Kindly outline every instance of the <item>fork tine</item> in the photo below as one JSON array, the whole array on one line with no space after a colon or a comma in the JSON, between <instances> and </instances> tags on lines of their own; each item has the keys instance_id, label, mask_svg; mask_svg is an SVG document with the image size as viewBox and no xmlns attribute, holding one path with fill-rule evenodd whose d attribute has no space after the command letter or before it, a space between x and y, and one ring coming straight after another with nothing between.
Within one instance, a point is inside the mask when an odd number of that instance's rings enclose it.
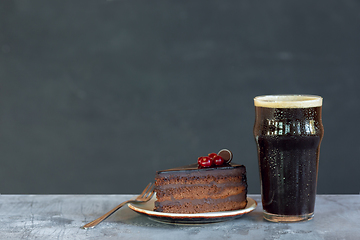
<instances>
[{"instance_id":1,"label":"fork tine","mask_svg":"<svg viewBox=\"0 0 360 240\"><path fill-rule=\"evenodd\" d=\"M151 198L150 195L152 196L154 194L154 190L155 186L153 183L150 188L148 190L145 196L147 198Z\"/></svg>"},{"instance_id":2,"label":"fork tine","mask_svg":"<svg viewBox=\"0 0 360 240\"><path fill-rule=\"evenodd\" d=\"M149 193L150 192L151 192L153 188L153 184L151 183L150 183L147 188L143 195L142 196L142 197L146 197Z\"/></svg>"},{"instance_id":3,"label":"fork tine","mask_svg":"<svg viewBox=\"0 0 360 240\"><path fill-rule=\"evenodd\" d=\"M141 194L138 195L141 196L145 196L143 195L147 192L148 188L152 186L152 185L151 181L146 187Z\"/></svg>"},{"instance_id":4,"label":"fork tine","mask_svg":"<svg viewBox=\"0 0 360 240\"><path fill-rule=\"evenodd\" d=\"M149 200L154 196L155 192L156 191L154 191L150 192L150 193L147 197L146 199L150 199Z\"/></svg>"}]
</instances>

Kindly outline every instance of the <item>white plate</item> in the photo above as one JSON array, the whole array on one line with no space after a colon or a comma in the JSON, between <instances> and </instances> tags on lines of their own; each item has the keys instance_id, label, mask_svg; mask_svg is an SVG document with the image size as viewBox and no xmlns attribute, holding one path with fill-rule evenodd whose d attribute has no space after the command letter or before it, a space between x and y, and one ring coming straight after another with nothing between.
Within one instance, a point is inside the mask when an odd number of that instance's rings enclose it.
<instances>
[{"instance_id":1,"label":"white plate","mask_svg":"<svg viewBox=\"0 0 360 240\"><path fill-rule=\"evenodd\" d=\"M167 223L194 224L212 223L216 222L227 221L233 219L238 218L245 214L249 213L254 210L257 206L257 202L253 199L247 196L247 202L248 200L247 206L243 209L231 211L214 212L204 213L187 214L167 213L153 211L155 204L156 197L154 196L150 201L145 203L140 204L128 203L129 208L138 213L143 214L149 217L150 219Z\"/></svg>"}]
</instances>

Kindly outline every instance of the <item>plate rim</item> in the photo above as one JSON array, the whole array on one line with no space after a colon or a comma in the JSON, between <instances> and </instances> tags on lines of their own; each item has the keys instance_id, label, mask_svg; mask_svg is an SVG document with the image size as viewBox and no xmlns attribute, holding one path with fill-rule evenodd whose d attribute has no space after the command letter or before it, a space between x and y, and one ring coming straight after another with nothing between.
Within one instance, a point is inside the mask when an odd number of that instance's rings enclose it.
<instances>
[{"instance_id":1,"label":"plate rim","mask_svg":"<svg viewBox=\"0 0 360 240\"><path fill-rule=\"evenodd\" d=\"M256 208L258 204L253 198L247 196L247 200L248 202L245 208L243 209L228 211L215 212L197 213L192 214L176 213L171 213L157 212L139 207L142 204L138 204L134 205L133 203L128 203L128 207L135 212L144 214L150 217L158 217L156 218L162 217L176 219L192 218L190 219L199 218L208 218L206 219L217 218L230 217L242 215L249 213L256 209ZM155 196L154 198L149 201L154 201Z\"/></svg>"}]
</instances>

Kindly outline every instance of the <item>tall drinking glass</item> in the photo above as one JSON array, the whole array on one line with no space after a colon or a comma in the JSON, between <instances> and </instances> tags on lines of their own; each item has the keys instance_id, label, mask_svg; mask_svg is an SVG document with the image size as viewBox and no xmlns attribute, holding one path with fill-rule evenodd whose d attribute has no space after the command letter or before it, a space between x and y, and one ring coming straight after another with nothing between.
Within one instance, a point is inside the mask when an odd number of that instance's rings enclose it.
<instances>
[{"instance_id":1,"label":"tall drinking glass","mask_svg":"<svg viewBox=\"0 0 360 240\"><path fill-rule=\"evenodd\" d=\"M254 135L257 146L261 185L261 190L263 210L263 215L266 220L277 222L293 222L313 219L316 194L320 145L324 132L321 115L322 107L322 97L311 95L268 95L254 97L255 113Z\"/></svg>"}]
</instances>

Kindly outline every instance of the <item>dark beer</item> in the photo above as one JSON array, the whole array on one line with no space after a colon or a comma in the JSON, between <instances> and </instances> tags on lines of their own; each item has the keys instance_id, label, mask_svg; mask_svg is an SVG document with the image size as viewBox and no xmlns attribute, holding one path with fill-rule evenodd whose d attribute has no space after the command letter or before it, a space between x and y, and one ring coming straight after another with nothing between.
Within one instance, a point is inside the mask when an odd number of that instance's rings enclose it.
<instances>
[{"instance_id":1,"label":"dark beer","mask_svg":"<svg viewBox=\"0 0 360 240\"><path fill-rule=\"evenodd\" d=\"M307 104L303 104L310 96L305 97L304 99L299 96L293 96L296 100L292 100L291 96L280 96L274 104L269 103L270 99L263 103L259 102L255 103L256 118L254 128L254 135L257 144L261 184L262 201L265 218L272 221L297 221L312 218L314 211L316 192L320 145L323 135L323 129L321 117L321 109L322 99L318 102L309 100ZM283 101L287 103L282 104Z\"/></svg>"}]
</instances>

